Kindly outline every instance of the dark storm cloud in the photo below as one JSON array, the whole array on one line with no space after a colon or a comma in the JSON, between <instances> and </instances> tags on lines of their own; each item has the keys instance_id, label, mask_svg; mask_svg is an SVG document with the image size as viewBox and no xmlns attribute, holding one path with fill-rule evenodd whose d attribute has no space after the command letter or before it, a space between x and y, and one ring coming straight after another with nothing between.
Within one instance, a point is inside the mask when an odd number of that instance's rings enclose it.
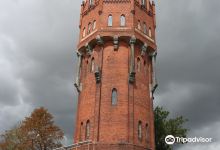
<instances>
[{"instance_id":1,"label":"dark storm cloud","mask_svg":"<svg viewBox=\"0 0 220 150\"><path fill-rule=\"evenodd\" d=\"M37 107L42 106L46 107L55 117L56 123L60 125L68 139L68 145L72 142L73 129L76 106L77 94L73 86L76 72L76 55L74 53L78 39L78 30L80 7L81 0L6 0L0 0L0 108L0 132L11 127L18 121L29 115L32 110ZM212 144L203 146L197 145L187 145L179 148L180 150L185 149L189 150L206 149L213 150L220 146L220 132L219 128L220 120L219 116L220 112L220 96L219 91L220 87L219 78L220 74L219 67L220 61L219 57L220 37L218 33L220 27L219 6L220 2L216 0L209 1L205 0L192 0L188 1L180 0L161 0L156 2L157 10L157 28L158 60L157 64L159 88L156 95L155 103L163 106L170 110L172 116L183 115L190 120L187 126L191 129L189 135L194 136L210 136L215 138L216 142Z\"/></svg>"},{"instance_id":2,"label":"dark storm cloud","mask_svg":"<svg viewBox=\"0 0 220 150\"><path fill-rule=\"evenodd\" d=\"M156 105L161 105L170 110L172 116L182 115L189 119L187 126L190 130L189 135L194 136L204 136L213 137L216 139L215 146L219 145L220 138L218 132L220 128L214 124L219 124L220 120L219 113L220 115L220 96L219 92L220 86L220 82L219 78L220 74L219 66L220 62L220 53L219 49L220 45L220 37L218 33L220 26L220 11L218 8L220 2L216 0L211 1L201 0L185 1L179 0L173 1L170 0L166 1L161 1L157 7L157 21L158 25L157 29L158 53L158 75L159 89L157 92L156 101ZM183 146L182 149L214 149L214 146L209 145L197 146L189 145L191 146ZM216 129L216 133L212 131ZM205 130L209 128L208 132Z\"/></svg>"},{"instance_id":3,"label":"dark storm cloud","mask_svg":"<svg viewBox=\"0 0 220 150\"><path fill-rule=\"evenodd\" d=\"M65 1L53 0L44 1L42 0L33 0L29 1L23 0L0 1L0 30L1 36L0 49L0 65L5 67L6 69L1 67L0 84L1 93L0 91L1 120L1 131L5 130L30 113L33 108L44 106L55 116L55 120L61 127L65 131L65 135L68 137L69 143L72 142L72 138L76 105L76 94L73 83L75 72L76 60L75 51L78 34L78 23L79 17L80 1L64 0ZM19 111L21 115L17 120L15 111ZM13 53L10 53L9 48L11 48ZM7 123L5 123L7 118Z\"/></svg>"}]
</instances>

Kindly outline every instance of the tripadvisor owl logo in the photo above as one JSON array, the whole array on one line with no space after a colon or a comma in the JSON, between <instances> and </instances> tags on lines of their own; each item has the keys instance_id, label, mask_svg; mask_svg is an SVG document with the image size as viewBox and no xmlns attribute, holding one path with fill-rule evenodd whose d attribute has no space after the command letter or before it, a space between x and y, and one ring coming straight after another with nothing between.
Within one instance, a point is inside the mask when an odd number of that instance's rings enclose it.
<instances>
[{"instance_id":1,"label":"tripadvisor owl logo","mask_svg":"<svg viewBox=\"0 0 220 150\"><path fill-rule=\"evenodd\" d=\"M167 135L165 139L166 144L171 145L173 145L175 142L175 137L172 135Z\"/></svg>"},{"instance_id":2,"label":"tripadvisor owl logo","mask_svg":"<svg viewBox=\"0 0 220 150\"><path fill-rule=\"evenodd\" d=\"M172 135L167 135L165 138L165 143L169 145L173 145L175 142L178 143L183 143L181 144L188 143L209 143L213 142L213 138L197 137L188 137L190 138L182 137L175 137Z\"/></svg>"}]
</instances>

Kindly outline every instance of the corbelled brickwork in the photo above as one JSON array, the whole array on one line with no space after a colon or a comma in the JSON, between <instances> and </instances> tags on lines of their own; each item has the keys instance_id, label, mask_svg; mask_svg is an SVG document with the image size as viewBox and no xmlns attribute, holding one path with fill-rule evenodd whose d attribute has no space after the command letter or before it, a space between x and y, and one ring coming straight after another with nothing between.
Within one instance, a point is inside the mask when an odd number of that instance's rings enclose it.
<instances>
[{"instance_id":1,"label":"corbelled brickwork","mask_svg":"<svg viewBox=\"0 0 220 150\"><path fill-rule=\"evenodd\" d=\"M75 129L74 142L78 143L91 140L91 144L81 144L77 146L77 150L91 149L96 150L142 150L146 149L155 150L154 131L153 100L153 94L157 86L155 75L155 65L156 51L155 30L156 26L155 17L155 9L154 2L149 2L149 0L86 0L81 4L80 35L77 53L79 58L78 67L79 68L75 85L78 92L79 92L77 117Z\"/></svg>"}]
</instances>

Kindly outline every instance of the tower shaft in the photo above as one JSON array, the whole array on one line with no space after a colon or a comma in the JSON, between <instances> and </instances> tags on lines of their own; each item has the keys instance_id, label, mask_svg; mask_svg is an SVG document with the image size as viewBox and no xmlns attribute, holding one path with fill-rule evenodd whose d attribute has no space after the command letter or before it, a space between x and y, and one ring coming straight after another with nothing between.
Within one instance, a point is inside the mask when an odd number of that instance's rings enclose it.
<instances>
[{"instance_id":1,"label":"tower shaft","mask_svg":"<svg viewBox=\"0 0 220 150\"><path fill-rule=\"evenodd\" d=\"M77 145L78 150L88 149L97 150L119 150L123 149L130 150L155 150L153 100L153 94L157 86L155 68L156 49L155 32L156 25L155 18L155 5L147 0L86 0L81 4L80 33L77 53L79 59L77 77L75 86L79 94L78 99L78 105L75 129L74 141Z\"/></svg>"}]
</instances>

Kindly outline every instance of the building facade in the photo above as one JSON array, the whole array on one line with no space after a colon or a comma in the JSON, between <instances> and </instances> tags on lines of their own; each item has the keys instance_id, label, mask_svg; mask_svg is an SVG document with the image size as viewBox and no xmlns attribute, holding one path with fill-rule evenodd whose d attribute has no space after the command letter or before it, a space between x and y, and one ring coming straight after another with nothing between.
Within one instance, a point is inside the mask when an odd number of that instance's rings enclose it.
<instances>
[{"instance_id":1,"label":"building facade","mask_svg":"<svg viewBox=\"0 0 220 150\"><path fill-rule=\"evenodd\" d=\"M123 149L128 150L155 150L154 124L153 103L153 94L157 86L155 74L155 63L157 51L155 36L156 21L155 20L155 4L149 0L86 0L82 2L81 8L80 25L79 24L80 32L79 41L77 53L79 62L76 82L75 86L79 94L78 101L74 140L75 145L75 149L82 150L86 149L97 150L119 150Z\"/></svg>"}]
</instances>

